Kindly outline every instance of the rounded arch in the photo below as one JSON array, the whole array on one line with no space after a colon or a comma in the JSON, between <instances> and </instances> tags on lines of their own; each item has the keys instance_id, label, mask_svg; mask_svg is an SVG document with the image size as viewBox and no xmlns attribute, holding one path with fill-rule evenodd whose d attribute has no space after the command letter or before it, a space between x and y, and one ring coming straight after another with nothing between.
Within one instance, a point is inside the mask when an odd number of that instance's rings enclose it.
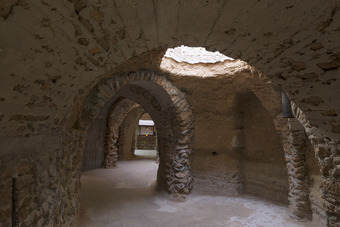
<instances>
[{"instance_id":1,"label":"rounded arch","mask_svg":"<svg viewBox=\"0 0 340 227\"><path fill-rule=\"evenodd\" d=\"M159 144L160 164L157 176L158 185L163 188L164 186L170 194L176 197L181 197L190 194L192 187L192 181L190 161L191 155L191 150L190 146L192 133L193 123L191 108L188 103L184 93L170 83L167 79L166 74L155 73L149 70L145 69L136 72L124 73L116 75L102 80L95 86L85 100L80 118L76 121L73 127L77 132L84 135L83 145L86 139L85 132L98 116L107 116L109 112L109 108L118 100L122 98L127 98L137 103L150 114L155 123L159 137Z\"/></svg>"},{"instance_id":2,"label":"rounded arch","mask_svg":"<svg viewBox=\"0 0 340 227\"><path fill-rule=\"evenodd\" d=\"M140 105L128 99L119 99L111 108L107 121L105 140L104 163L104 167L107 168L115 167L118 159L118 147L117 145L119 137L119 130L122 123L125 118L130 111L137 108L141 108Z\"/></svg>"},{"instance_id":3,"label":"rounded arch","mask_svg":"<svg viewBox=\"0 0 340 227\"><path fill-rule=\"evenodd\" d=\"M334 164L337 157L337 151L340 149L338 140L329 138L335 138L334 134L325 131L317 127L315 123L319 120L312 115L308 111L304 111L295 100L291 100L292 111L295 118L289 119L282 118L281 109L280 94L279 89L283 89L289 94L283 85L281 88L275 86L267 80L265 75L256 70L253 76L257 77L254 80L250 79L251 83L246 82L248 88L258 97L265 109L267 109L273 118L275 126L281 137L283 144L283 148L287 165L287 170L289 182L289 192L288 196L290 212L296 218L300 220L310 220L316 211L312 210L311 203L315 203L315 201L310 201L310 193L309 170L307 164L306 156L308 143L313 151L317 160L318 166L323 182L319 182L322 193L322 202L317 205L325 208L324 214L318 213L316 214L322 223L327 223L331 225L340 221L337 213L334 209L332 197L340 193L335 189L338 184L339 174L339 168Z\"/></svg>"},{"instance_id":4,"label":"rounded arch","mask_svg":"<svg viewBox=\"0 0 340 227\"><path fill-rule=\"evenodd\" d=\"M123 121L119 130L119 134L120 134L118 142L118 158L121 159L126 160L130 160L134 158L135 154L134 154L136 146L136 127L138 126L138 122L140 118L145 112L145 110L140 106L138 106L130 111L126 116Z\"/></svg>"}]
</instances>

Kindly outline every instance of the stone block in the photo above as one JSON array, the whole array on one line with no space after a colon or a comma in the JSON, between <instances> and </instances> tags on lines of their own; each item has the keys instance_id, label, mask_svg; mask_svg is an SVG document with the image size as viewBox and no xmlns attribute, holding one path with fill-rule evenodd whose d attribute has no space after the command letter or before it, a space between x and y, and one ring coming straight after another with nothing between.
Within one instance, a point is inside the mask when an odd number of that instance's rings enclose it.
<instances>
[{"instance_id":1,"label":"stone block","mask_svg":"<svg viewBox=\"0 0 340 227\"><path fill-rule=\"evenodd\" d=\"M331 154L331 150L327 147L323 146L319 145L321 146L317 146L315 149L315 152L318 157L322 159L326 157L329 157Z\"/></svg>"}]
</instances>

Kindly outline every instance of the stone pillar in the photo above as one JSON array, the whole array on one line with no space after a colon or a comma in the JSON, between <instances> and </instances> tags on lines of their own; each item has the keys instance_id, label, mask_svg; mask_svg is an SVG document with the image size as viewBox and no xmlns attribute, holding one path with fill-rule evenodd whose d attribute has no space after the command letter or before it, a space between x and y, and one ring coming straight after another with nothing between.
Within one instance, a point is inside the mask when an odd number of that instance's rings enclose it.
<instances>
[{"instance_id":1,"label":"stone pillar","mask_svg":"<svg viewBox=\"0 0 340 227\"><path fill-rule=\"evenodd\" d=\"M285 132L284 146L285 154L285 158L287 162L288 175L289 187L289 193L288 198L290 203L289 206L291 213L294 218L301 220L311 220L311 210L309 198L309 186L307 170L305 164L305 145L306 135L304 129L300 123L295 119L289 119L287 125Z\"/></svg>"},{"instance_id":2,"label":"stone pillar","mask_svg":"<svg viewBox=\"0 0 340 227\"><path fill-rule=\"evenodd\" d=\"M115 126L111 124L111 119L110 119L107 127L105 139L106 141L106 148L104 154L104 167L107 168L111 168L115 167L118 160L118 152L117 154L118 149L116 145L118 136L118 133Z\"/></svg>"},{"instance_id":3,"label":"stone pillar","mask_svg":"<svg viewBox=\"0 0 340 227\"><path fill-rule=\"evenodd\" d=\"M321 172L324 178L323 187L323 196L324 202L323 207L326 212L327 216L327 225L333 227L340 227L340 144L336 144L332 142L328 144L321 144L317 145L315 149L319 164L321 168Z\"/></svg>"}]
</instances>

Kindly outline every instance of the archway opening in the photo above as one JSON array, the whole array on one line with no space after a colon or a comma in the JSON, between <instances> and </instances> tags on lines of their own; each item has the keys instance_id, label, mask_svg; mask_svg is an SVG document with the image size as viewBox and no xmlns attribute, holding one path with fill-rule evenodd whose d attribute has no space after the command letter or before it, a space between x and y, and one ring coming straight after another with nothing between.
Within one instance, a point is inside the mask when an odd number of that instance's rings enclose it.
<instances>
[{"instance_id":1,"label":"archway opening","mask_svg":"<svg viewBox=\"0 0 340 227\"><path fill-rule=\"evenodd\" d=\"M191 150L190 146L192 131L192 126L191 109L185 97L185 94L169 82L164 74L157 75L153 71L145 70L118 75L103 80L94 87L85 101L84 110L74 127L84 131L85 137L85 143L83 163L89 163L92 156L85 154L93 152L100 153L102 158L102 162L96 161L96 165L88 166L86 164L84 170L102 167L99 163L104 163L103 167L110 168L114 168L119 154L119 142L123 142L118 137L119 127L124 120L121 113L126 112L125 110L140 106L151 116L157 129L157 133L158 141L157 146L159 153L159 166L157 174L157 187L161 189L166 189L174 198L182 198L189 194L192 188L191 166L190 162L191 156ZM105 135L105 129L108 120L112 119L113 125L108 127L113 133L114 137ZM105 146L105 138L111 139L113 146ZM105 128L96 134L96 130ZM114 118L110 117L113 112ZM92 143L94 146L87 146ZM127 146L128 150L132 146ZM121 106L125 108L119 108Z\"/></svg>"},{"instance_id":2,"label":"archway opening","mask_svg":"<svg viewBox=\"0 0 340 227\"><path fill-rule=\"evenodd\" d=\"M303 192L305 198L294 196L300 185L292 187L292 172L299 172L302 167L295 163L293 167L287 162L284 149L287 145L284 138L285 122L281 114L281 101L279 89L272 86L270 80L255 68L242 61L227 58L219 61L214 60L208 61L196 59L184 47L176 49L168 50L162 61L161 68L165 71L175 74L186 89L189 94L194 94L200 98L188 97L190 103L200 103L200 105L193 104L194 115L197 120L193 145L195 152L193 164L193 173L195 181L194 191L198 190L202 193L229 195L252 194L261 198L283 203L286 208L290 207L291 213L301 220L310 220L311 213L302 211L306 208L300 200L307 198L307 204L311 198L313 206L313 215L319 216L321 196L322 191L316 187L320 184L301 186L311 189L311 196L308 191ZM315 166L315 160L309 159L309 167L312 171L309 177L319 182L322 177L317 172L320 168ZM238 96L234 106L231 105L236 96ZM219 92L222 87L229 92ZM298 212L294 211L294 206L298 206ZM216 109L215 113L208 109ZM193 90L200 89L199 93ZM300 211L303 215L297 215ZM210 86L211 90L205 89ZM218 97L216 102L214 96Z\"/></svg>"},{"instance_id":3,"label":"archway opening","mask_svg":"<svg viewBox=\"0 0 340 227\"><path fill-rule=\"evenodd\" d=\"M151 117L148 113L143 113L145 114L141 115L136 126L135 139L135 146L134 155L138 158L147 158L156 159L157 157L157 131L154 122Z\"/></svg>"},{"instance_id":4,"label":"archway opening","mask_svg":"<svg viewBox=\"0 0 340 227\"><path fill-rule=\"evenodd\" d=\"M280 135L281 125L274 126L273 118L268 110L264 108L260 100L251 90L245 89L241 89L238 93L235 101L234 124L234 129L238 130L233 140L233 149L237 152L239 156L242 179L242 193L255 195L259 197L282 203L288 206L288 195L289 189L288 182L288 178L282 140Z\"/></svg>"}]
</instances>

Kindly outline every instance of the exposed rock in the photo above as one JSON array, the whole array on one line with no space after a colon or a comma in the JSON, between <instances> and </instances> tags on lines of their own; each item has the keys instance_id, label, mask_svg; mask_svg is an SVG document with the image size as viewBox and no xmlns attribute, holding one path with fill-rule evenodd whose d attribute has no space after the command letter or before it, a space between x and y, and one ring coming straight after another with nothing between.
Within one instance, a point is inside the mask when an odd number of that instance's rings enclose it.
<instances>
[{"instance_id":1,"label":"exposed rock","mask_svg":"<svg viewBox=\"0 0 340 227\"><path fill-rule=\"evenodd\" d=\"M42 18L41 21L41 27L50 27L51 25L50 19L48 18Z\"/></svg>"},{"instance_id":2,"label":"exposed rock","mask_svg":"<svg viewBox=\"0 0 340 227\"><path fill-rule=\"evenodd\" d=\"M332 128L332 132L336 133L340 133L340 125L334 125Z\"/></svg>"},{"instance_id":3,"label":"exposed rock","mask_svg":"<svg viewBox=\"0 0 340 227\"><path fill-rule=\"evenodd\" d=\"M104 17L104 13L100 11L99 12L99 8L94 8L90 13L90 17L96 21L100 24L103 22Z\"/></svg>"},{"instance_id":4,"label":"exposed rock","mask_svg":"<svg viewBox=\"0 0 340 227\"><path fill-rule=\"evenodd\" d=\"M28 115L18 114L16 115L15 115L11 117L10 117L9 121L16 121L20 122L27 121L44 121L48 119L50 117L47 115Z\"/></svg>"},{"instance_id":5,"label":"exposed rock","mask_svg":"<svg viewBox=\"0 0 340 227\"><path fill-rule=\"evenodd\" d=\"M319 81L319 80L318 76L314 73L308 73L306 74L301 74L303 75L297 74L299 75L294 75L293 77L299 78L303 80L307 80L313 82L313 81L315 82Z\"/></svg>"},{"instance_id":6,"label":"exposed rock","mask_svg":"<svg viewBox=\"0 0 340 227\"><path fill-rule=\"evenodd\" d=\"M84 27L90 32L93 32L94 30L93 26L92 25L89 21L89 20L82 17L79 17L79 20Z\"/></svg>"},{"instance_id":7,"label":"exposed rock","mask_svg":"<svg viewBox=\"0 0 340 227\"><path fill-rule=\"evenodd\" d=\"M45 68L49 68L54 64L50 62L45 62Z\"/></svg>"},{"instance_id":8,"label":"exposed rock","mask_svg":"<svg viewBox=\"0 0 340 227\"><path fill-rule=\"evenodd\" d=\"M86 38L79 38L78 41L78 43L84 46L86 46L90 43L89 42Z\"/></svg>"},{"instance_id":9,"label":"exposed rock","mask_svg":"<svg viewBox=\"0 0 340 227\"><path fill-rule=\"evenodd\" d=\"M317 66L326 71L330 70L334 70L340 67L340 58L337 58L329 62L319 63L318 62Z\"/></svg>"},{"instance_id":10,"label":"exposed rock","mask_svg":"<svg viewBox=\"0 0 340 227\"><path fill-rule=\"evenodd\" d=\"M98 40L98 44L105 50L108 51L110 47L110 44L107 38L105 36L103 37L102 38Z\"/></svg>"},{"instance_id":11,"label":"exposed rock","mask_svg":"<svg viewBox=\"0 0 340 227\"><path fill-rule=\"evenodd\" d=\"M321 114L325 116L337 116L337 114L335 110L334 109L330 109L332 110L323 111Z\"/></svg>"},{"instance_id":12,"label":"exposed rock","mask_svg":"<svg viewBox=\"0 0 340 227\"><path fill-rule=\"evenodd\" d=\"M305 64L304 62L300 61L290 61L291 65L291 67L293 70L300 71L306 69Z\"/></svg>"},{"instance_id":13,"label":"exposed rock","mask_svg":"<svg viewBox=\"0 0 340 227\"><path fill-rule=\"evenodd\" d=\"M18 173L19 176L28 175L34 175L36 173L37 169L36 163L28 161L24 161L19 164ZM25 195L24 197L26 197Z\"/></svg>"},{"instance_id":14,"label":"exposed rock","mask_svg":"<svg viewBox=\"0 0 340 227\"><path fill-rule=\"evenodd\" d=\"M317 43L315 43L310 46L310 49L314 51L324 48L323 44L319 42Z\"/></svg>"},{"instance_id":15,"label":"exposed rock","mask_svg":"<svg viewBox=\"0 0 340 227\"><path fill-rule=\"evenodd\" d=\"M318 146L315 150L317 156L319 156L321 158L329 157L331 154L331 153L330 149L326 147Z\"/></svg>"},{"instance_id":16,"label":"exposed rock","mask_svg":"<svg viewBox=\"0 0 340 227\"><path fill-rule=\"evenodd\" d=\"M301 101L305 103L313 106L317 106L323 103L323 101L320 97L316 96L310 96L310 97L302 99Z\"/></svg>"},{"instance_id":17,"label":"exposed rock","mask_svg":"<svg viewBox=\"0 0 340 227\"><path fill-rule=\"evenodd\" d=\"M29 85L17 84L17 85L13 87L13 91L15 91L19 93L23 93L24 90L29 87Z\"/></svg>"},{"instance_id":18,"label":"exposed rock","mask_svg":"<svg viewBox=\"0 0 340 227\"><path fill-rule=\"evenodd\" d=\"M6 18L11 12L13 6L17 4L20 1L18 0L2 0L0 3L0 17Z\"/></svg>"},{"instance_id":19,"label":"exposed rock","mask_svg":"<svg viewBox=\"0 0 340 227\"><path fill-rule=\"evenodd\" d=\"M101 52L101 48L99 47L95 47L91 49L90 52L93 56L94 55Z\"/></svg>"},{"instance_id":20,"label":"exposed rock","mask_svg":"<svg viewBox=\"0 0 340 227\"><path fill-rule=\"evenodd\" d=\"M78 12L80 11L87 6L87 1L85 0L68 0L71 1L74 3L74 7L77 13Z\"/></svg>"}]
</instances>

